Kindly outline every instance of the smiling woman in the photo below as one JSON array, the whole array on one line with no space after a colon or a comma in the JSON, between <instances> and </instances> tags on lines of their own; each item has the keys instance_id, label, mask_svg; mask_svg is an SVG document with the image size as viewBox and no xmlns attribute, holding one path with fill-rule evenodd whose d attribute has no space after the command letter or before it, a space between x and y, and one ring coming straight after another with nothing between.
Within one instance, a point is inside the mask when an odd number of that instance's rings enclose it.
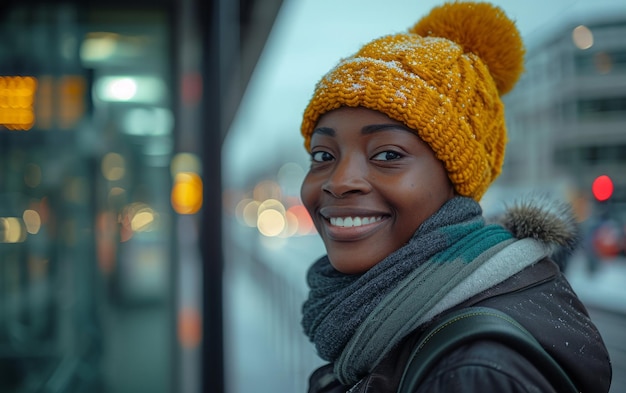
<instances>
[{"instance_id":1,"label":"smiling woman","mask_svg":"<svg viewBox=\"0 0 626 393\"><path fill-rule=\"evenodd\" d=\"M316 370L310 378L309 393L367 392L396 393L414 345L429 326L455 310L476 306L496 308L525 327L576 383L578 391L608 392L612 368L601 336L551 255L572 250L578 230L568 205L526 200L513 204L498 223L487 223L478 202L502 170L507 136L501 97L514 87L523 70L524 46L516 26L501 9L488 3L454 2L437 7L406 32L384 36L366 44L353 55L343 59L319 81L305 110L301 130L311 165L301 187L301 197L325 246L326 255L315 262L308 271L309 295L303 306L302 326L320 356L329 363ZM437 362L414 392L558 392L560 386L552 385L549 373L503 341L481 338L462 345Z\"/></svg>"},{"instance_id":2,"label":"smiling woman","mask_svg":"<svg viewBox=\"0 0 626 393\"><path fill-rule=\"evenodd\" d=\"M407 242L422 222L436 211L455 194L442 163L434 155L432 149L405 126L382 113L364 108L343 107L323 115L313 135L311 145L311 168L303 183L302 198L304 204L310 212L316 227L324 242L331 262L336 269L344 273L362 273Z\"/></svg>"}]
</instances>

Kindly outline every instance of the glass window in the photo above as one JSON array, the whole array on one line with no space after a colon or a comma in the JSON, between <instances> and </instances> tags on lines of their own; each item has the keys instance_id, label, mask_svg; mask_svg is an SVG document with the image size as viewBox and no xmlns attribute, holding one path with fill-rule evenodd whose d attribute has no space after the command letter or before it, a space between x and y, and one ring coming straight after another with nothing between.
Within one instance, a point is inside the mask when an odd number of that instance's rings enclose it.
<instances>
[{"instance_id":1,"label":"glass window","mask_svg":"<svg viewBox=\"0 0 626 393\"><path fill-rule=\"evenodd\" d=\"M0 19L0 191L0 392L27 391L97 392L105 385L116 391L166 392L169 388L172 327L170 269L172 258L172 223L170 162L173 150L173 119L169 21L167 12L157 6L147 9L96 9L72 5L38 3L8 7Z\"/></svg>"}]
</instances>

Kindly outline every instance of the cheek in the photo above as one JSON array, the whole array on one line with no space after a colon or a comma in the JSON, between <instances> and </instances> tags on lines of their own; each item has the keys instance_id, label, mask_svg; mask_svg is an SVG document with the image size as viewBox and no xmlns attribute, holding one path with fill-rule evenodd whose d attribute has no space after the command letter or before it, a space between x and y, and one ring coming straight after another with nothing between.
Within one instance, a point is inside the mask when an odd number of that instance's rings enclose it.
<instances>
[{"instance_id":1,"label":"cheek","mask_svg":"<svg viewBox=\"0 0 626 393\"><path fill-rule=\"evenodd\" d=\"M316 183L311 175L307 174L305 177L301 186L300 193L301 199L304 205L310 213L317 199L318 194L317 190L321 189Z\"/></svg>"},{"instance_id":2,"label":"cheek","mask_svg":"<svg viewBox=\"0 0 626 393\"><path fill-rule=\"evenodd\" d=\"M315 213L317 208L319 204L320 195L321 191L321 187L315 179L311 175L307 175L304 180L301 187L300 192L300 196L303 204L312 220L315 227L318 232L322 231L321 230L321 224L319 216Z\"/></svg>"},{"instance_id":3,"label":"cheek","mask_svg":"<svg viewBox=\"0 0 626 393\"><path fill-rule=\"evenodd\" d=\"M449 199L452 194L452 187L445 173L435 168L428 176L420 176L417 178L406 179L403 186L398 186L397 189L404 189L406 192L397 192L393 196L389 196L389 199L393 198L395 205L399 210L400 220L403 224L404 230L410 232L417 229L422 223L425 220L433 214Z\"/></svg>"}]
</instances>

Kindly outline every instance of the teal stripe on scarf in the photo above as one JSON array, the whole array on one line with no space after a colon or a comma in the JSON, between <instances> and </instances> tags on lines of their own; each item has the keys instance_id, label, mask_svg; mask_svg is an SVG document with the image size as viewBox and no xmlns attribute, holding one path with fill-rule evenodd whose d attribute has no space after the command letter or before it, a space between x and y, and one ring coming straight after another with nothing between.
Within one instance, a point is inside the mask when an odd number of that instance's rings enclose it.
<instances>
[{"instance_id":1,"label":"teal stripe on scarf","mask_svg":"<svg viewBox=\"0 0 626 393\"><path fill-rule=\"evenodd\" d=\"M450 237L454 239L458 237L458 232L462 230L463 233L469 233L454 243L448 248L433 256L431 261L442 263L454 261L460 258L464 263L468 263L474 260L484 251L494 245L512 238L511 234L500 226L496 225L490 225L481 229L482 223L474 222L466 224L462 224L441 228L441 232L445 234L454 233Z\"/></svg>"}]
</instances>

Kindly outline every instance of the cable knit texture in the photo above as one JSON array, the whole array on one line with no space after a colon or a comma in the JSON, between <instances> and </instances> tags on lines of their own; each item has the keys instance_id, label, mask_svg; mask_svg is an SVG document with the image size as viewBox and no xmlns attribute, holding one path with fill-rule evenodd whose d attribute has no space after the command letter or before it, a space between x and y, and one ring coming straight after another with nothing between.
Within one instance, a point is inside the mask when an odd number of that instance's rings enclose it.
<instances>
[{"instance_id":1,"label":"cable knit texture","mask_svg":"<svg viewBox=\"0 0 626 393\"><path fill-rule=\"evenodd\" d=\"M459 194L479 200L492 182L500 173L503 161L506 141L504 109L500 96L513 88L523 70L524 45L514 23L498 8L487 3L455 2L438 7L405 33L384 36L365 45L355 54L342 60L319 81L304 113L301 132L305 139L305 147L309 151L311 137L317 122L324 113L343 106L355 107L360 106L381 112L415 130L419 137L431 146L439 160L443 162L450 178Z\"/></svg>"}]
</instances>

